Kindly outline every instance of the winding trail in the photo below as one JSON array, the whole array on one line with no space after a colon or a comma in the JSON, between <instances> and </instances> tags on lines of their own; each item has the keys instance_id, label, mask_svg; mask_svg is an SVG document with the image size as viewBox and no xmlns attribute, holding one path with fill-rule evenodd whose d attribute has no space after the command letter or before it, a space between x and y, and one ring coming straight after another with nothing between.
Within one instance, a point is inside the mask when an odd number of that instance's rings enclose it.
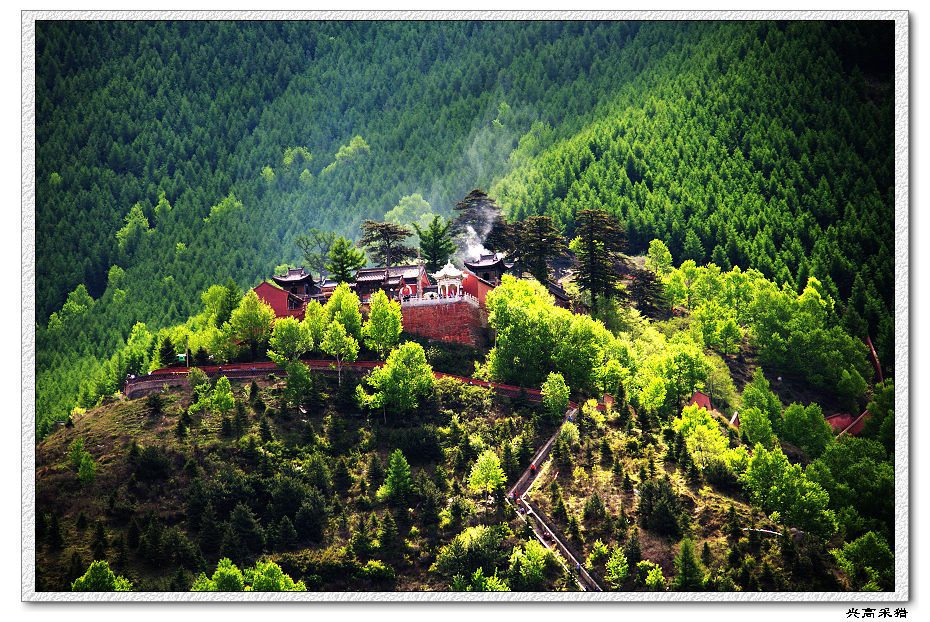
<instances>
[{"instance_id":1,"label":"winding trail","mask_svg":"<svg viewBox=\"0 0 930 622\"><path fill-rule=\"evenodd\" d=\"M574 547L560 531L554 527L551 519L537 506L528 500L528 493L544 471L543 467L562 428L561 424L554 433L532 457L530 465L507 492L506 501L518 511L518 516L529 524L538 540L549 549L559 552L568 563L566 569L583 591L603 591L599 584L585 569L583 553ZM577 405L571 403L564 422L578 412ZM524 507L524 512L519 512L520 506Z\"/></svg>"}]
</instances>

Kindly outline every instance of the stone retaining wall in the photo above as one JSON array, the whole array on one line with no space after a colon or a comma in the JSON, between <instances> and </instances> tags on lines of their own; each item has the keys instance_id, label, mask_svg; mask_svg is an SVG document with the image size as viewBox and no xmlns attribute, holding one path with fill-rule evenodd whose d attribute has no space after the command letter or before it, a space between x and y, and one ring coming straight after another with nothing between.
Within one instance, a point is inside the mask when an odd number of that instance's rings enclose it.
<instances>
[{"instance_id":1,"label":"stone retaining wall","mask_svg":"<svg viewBox=\"0 0 930 622\"><path fill-rule=\"evenodd\" d=\"M406 332L437 340L475 346L484 345L483 329L487 322L485 315L477 301L469 297L454 298L402 303L403 328Z\"/></svg>"}]
</instances>

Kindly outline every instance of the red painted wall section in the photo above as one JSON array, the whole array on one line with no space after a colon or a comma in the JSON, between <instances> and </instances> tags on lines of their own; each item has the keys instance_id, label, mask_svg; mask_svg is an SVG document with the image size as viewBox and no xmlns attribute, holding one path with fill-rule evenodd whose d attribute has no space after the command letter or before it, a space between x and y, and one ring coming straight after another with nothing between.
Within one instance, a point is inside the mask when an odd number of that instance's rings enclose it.
<instances>
[{"instance_id":1,"label":"red painted wall section","mask_svg":"<svg viewBox=\"0 0 930 622\"><path fill-rule=\"evenodd\" d=\"M277 318L294 317L301 321L304 317L304 309L289 309L287 305L288 297L288 292L266 282L264 282L254 288L256 295L273 309Z\"/></svg>"},{"instance_id":2,"label":"red painted wall section","mask_svg":"<svg viewBox=\"0 0 930 622\"><path fill-rule=\"evenodd\" d=\"M475 346L483 344L482 328L487 323L479 306L471 300L454 299L401 305L402 313L403 330L410 333L437 340Z\"/></svg>"},{"instance_id":3,"label":"red painted wall section","mask_svg":"<svg viewBox=\"0 0 930 622\"><path fill-rule=\"evenodd\" d=\"M709 411L712 409L709 397L705 394L696 390L688 404L689 406L695 404L696 404L700 407L702 407Z\"/></svg>"},{"instance_id":4,"label":"red painted wall section","mask_svg":"<svg viewBox=\"0 0 930 622\"><path fill-rule=\"evenodd\" d=\"M462 284L462 289L467 293L475 297L484 308L485 300L488 292L492 291L495 287L481 280L466 271Z\"/></svg>"}]
</instances>

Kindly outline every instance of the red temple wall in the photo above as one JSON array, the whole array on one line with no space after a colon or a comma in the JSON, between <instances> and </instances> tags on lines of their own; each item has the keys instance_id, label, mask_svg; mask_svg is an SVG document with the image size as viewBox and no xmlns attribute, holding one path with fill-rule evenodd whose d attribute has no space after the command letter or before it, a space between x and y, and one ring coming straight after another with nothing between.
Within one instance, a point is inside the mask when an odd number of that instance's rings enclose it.
<instances>
[{"instance_id":1,"label":"red temple wall","mask_svg":"<svg viewBox=\"0 0 930 622\"><path fill-rule=\"evenodd\" d=\"M437 301L424 304L402 305L402 313L403 329L407 332L432 339L475 346L483 342L482 328L485 324L480 307L469 300L457 300Z\"/></svg>"}]
</instances>

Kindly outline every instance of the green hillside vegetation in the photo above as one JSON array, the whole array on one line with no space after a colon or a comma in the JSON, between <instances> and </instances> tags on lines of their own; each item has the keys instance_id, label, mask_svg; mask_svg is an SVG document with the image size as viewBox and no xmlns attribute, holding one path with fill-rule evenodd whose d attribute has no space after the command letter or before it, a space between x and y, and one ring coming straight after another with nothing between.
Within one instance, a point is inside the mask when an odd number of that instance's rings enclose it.
<instances>
[{"instance_id":1,"label":"green hillside vegetation","mask_svg":"<svg viewBox=\"0 0 930 622\"><path fill-rule=\"evenodd\" d=\"M478 22L41 22L37 25L36 542L37 590L578 590L564 558L545 546L504 498L550 435L558 438L529 495L605 590L894 590L894 275L891 26L872 22ZM508 252L525 278L507 274L487 298L486 347L442 343L404 333L401 305L378 293L365 308L349 285L356 268L420 256L436 268L465 251L468 223L488 250ZM281 319L250 290L277 272L299 265L342 281L325 305L310 301L303 320ZM125 381L176 363L183 356L194 367L185 380L168 376L145 397L129 401L122 393ZM541 405L443 376L436 372L542 390ZM195 368L262 361L278 366L245 382ZM858 436L835 436L824 415L871 413ZM573 312L556 306L546 285L551 277L575 300ZM707 393L715 411L686 405L695 391ZM885 381L878 383L865 338L875 344ZM381 230L394 235L390 252L375 238ZM357 361L386 363L362 376ZM331 361L328 371L298 359Z\"/></svg>"},{"instance_id":2,"label":"green hillside vegetation","mask_svg":"<svg viewBox=\"0 0 930 622\"><path fill-rule=\"evenodd\" d=\"M524 137L510 159L519 165L492 186L491 192L514 220L537 214L550 215L571 238L577 212L587 208L605 208L626 223L631 254L645 253L651 239L663 240L677 261L713 262L725 271L734 266L757 269L766 277L801 292L812 275L843 308L845 325L856 335L871 334L886 369L892 369L894 303L893 216L894 180L892 67L889 27L870 24L786 23L693 25L700 37L679 36L667 53L633 81L619 86L615 97L596 119L571 136L540 149L534 135L546 135L543 127ZM648 24L640 30L636 41L645 44L665 31L665 25Z\"/></svg>"},{"instance_id":3,"label":"green hillside vegetation","mask_svg":"<svg viewBox=\"0 0 930 622\"><path fill-rule=\"evenodd\" d=\"M871 334L887 376L893 368L892 190L890 26L882 23L564 22L116 22L38 22L36 39L37 385L36 423L65 419L85 382L128 341L140 321L156 334L198 312L198 293L230 278L242 289L256 285L280 265L303 263L296 240L314 227L358 240L361 220L395 218L422 225L434 214L449 218L453 204L475 186L490 188L513 222L538 213L550 214L570 240L578 208L604 206L625 224L633 254L656 238L665 241L676 260L755 269L800 293L814 275L833 299L841 322L855 336Z\"/></svg>"},{"instance_id":4,"label":"green hillside vegetation","mask_svg":"<svg viewBox=\"0 0 930 622\"><path fill-rule=\"evenodd\" d=\"M196 369L184 380L166 379L163 390L133 401L107 396L38 443L36 459L37 588L50 591L99 582L111 589L162 590L214 589L224 581L316 590L528 590L575 589L558 556L541 546L504 498L505 486L513 484L564 416L570 396L581 401L606 390L617 397L613 407L601 413L592 399L564 426L531 496L584 556L587 568L613 589L664 589L701 590L780 590L891 589L893 585L893 386L889 381L869 392L873 418L860 437L835 440L817 404L782 406L760 368L738 395L726 366L718 366L696 323L652 323L628 308L618 312L629 328L608 330L602 322L557 308L538 282L507 277L488 299L498 344L485 354L471 350L472 367L496 380L538 377L545 398L539 407L452 379L435 380L428 360L459 365L470 351L438 343L425 349L405 338L390 352L385 367L362 378L342 370L337 378L310 371L288 358L313 349L314 332L377 335L372 327L392 308L385 300L366 323L355 323L359 301L345 288L314 315L331 323L279 321L263 347L288 371L285 381L271 375L249 384L232 383L223 375L213 382ZM721 416L684 403L695 389L706 389L723 408L740 408L739 433ZM252 303L246 295L230 313L223 330L207 322L209 334L239 326ZM562 348L521 343L520 335L554 339ZM553 350L552 359L520 356L526 346ZM745 528L781 532L777 540ZM687 557L695 546L701 549L701 564ZM252 359L250 346L243 341L239 355ZM759 276L758 289L775 287Z\"/></svg>"},{"instance_id":5,"label":"green hillside vegetation","mask_svg":"<svg viewBox=\"0 0 930 622\"><path fill-rule=\"evenodd\" d=\"M299 410L288 403L288 382L272 379L233 385L223 379L193 391L185 386L137 400L100 406L49 437L37 446L37 589L65 591L93 560L107 561L112 571L132 582L135 590L189 590L200 573L212 576L220 559L227 558L240 569L266 559L311 590L448 589L457 574L473 575L472 561L457 561L443 549L462 531L491 529L496 565L502 577L520 577L520 564L511 572L510 553L533 547L515 533L514 513L502 513L502 496L494 505L468 487L469 472L482 451L500 452L514 437L522 441L507 470L527 467L531 450L542 443L553 427L537 409L452 380L440 380L413 414L389 406L389 425L381 425L381 409L360 411L352 397L360 379L346 376L340 388L334 378L314 377ZM82 481L70 463L71 445L80 444L97 470L95 479ZM549 569L542 589L560 586L560 573ZM215 396L225 389L231 389L231 404L221 407Z\"/></svg>"}]
</instances>

